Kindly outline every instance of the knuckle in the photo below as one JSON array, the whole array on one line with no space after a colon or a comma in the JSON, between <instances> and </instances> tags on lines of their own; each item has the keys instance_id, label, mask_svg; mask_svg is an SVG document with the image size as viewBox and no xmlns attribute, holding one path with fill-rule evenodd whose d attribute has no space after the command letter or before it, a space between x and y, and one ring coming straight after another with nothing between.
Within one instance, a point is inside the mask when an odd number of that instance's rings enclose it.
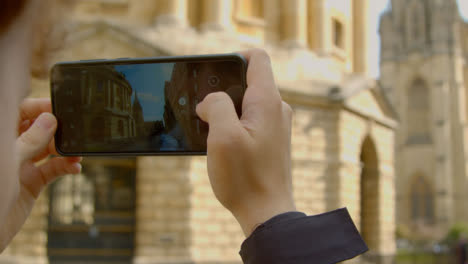
<instances>
[{"instance_id":1,"label":"knuckle","mask_svg":"<svg viewBox=\"0 0 468 264\"><path fill-rule=\"evenodd\" d=\"M210 93L205 97L204 101L209 102L207 103L212 103L220 101L223 101L229 98L227 94L224 92L212 92L214 93Z\"/></svg>"},{"instance_id":2,"label":"knuckle","mask_svg":"<svg viewBox=\"0 0 468 264\"><path fill-rule=\"evenodd\" d=\"M23 99L20 105L20 108L23 109L23 108L28 106L34 103L37 99L31 98L27 98Z\"/></svg>"},{"instance_id":3,"label":"knuckle","mask_svg":"<svg viewBox=\"0 0 468 264\"><path fill-rule=\"evenodd\" d=\"M291 118L293 114L293 110L291 106L287 103L283 101L282 103L282 107L283 111L289 119L290 118Z\"/></svg>"},{"instance_id":4,"label":"knuckle","mask_svg":"<svg viewBox=\"0 0 468 264\"><path fill-rule=\"evenodd\" d=\"M229 130L223 131L222 136L219 136L209 137L208 145L210 145L207 147L211 148L217 153L221 155L225 155L232 152L232 150L244 145L243 144L244 141L241 134L235 129L231 129Z\"/></svg>"},{"instance_id":5,"label":"knuckle","mask_svg":"<svg viewBox=\"0 0 468 264\"><path fill-rule=\"evenodd\" d=\"M269 63L271 60L271 59L269 55L264 49L259 48L255 48L251 50L252 54L261 59L267 60Z\"/></svg>"},{"instance_id":6,"label":"knuckle","mask_svg":"<svg viewBox=\"0 0 468 264\"><path fill-rule=\"evenodd\" d=\"M40 142L40 138L38 137L30 131L26 131L26 132L22 134L19 138L19 140L24 146L28 146L29 147L38 145Z\"/></svg>"},{"instance_id":7,"label":"knuckle","mask_svg":"<svg viewBox=\"0 0 468 264\"><path fill-rule=\"evenodd\" d=\"M283 103L281 99L279 98L274 98L276 99L272 99L270 103L271 110L276 112L277 113L282 112L283 110Z\"/></svg>"}]
</instances>

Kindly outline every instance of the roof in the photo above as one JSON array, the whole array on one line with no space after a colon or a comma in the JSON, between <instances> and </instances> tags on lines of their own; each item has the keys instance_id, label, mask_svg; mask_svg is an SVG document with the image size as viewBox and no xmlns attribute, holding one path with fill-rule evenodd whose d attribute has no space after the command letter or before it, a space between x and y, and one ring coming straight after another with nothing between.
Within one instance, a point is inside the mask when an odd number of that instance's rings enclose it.
<instances>
[{"instance_id":1,"label":"roof","mask_svg":"<svg viewBox=\"0 0 468 264\"><path fill-rule=\"evenodd\" d=\"M283 83L280 87L283 97L287 98L292 101L306 104L319 105L327 105L341 108L375 121L385 126L392 128L396 128L398 119L397 113L380 87L377 81L370 79L358 74L351 74L343 78L340 83L327 82L323 81L298 81L295 83Z\"/></svg>"}]
</instances>

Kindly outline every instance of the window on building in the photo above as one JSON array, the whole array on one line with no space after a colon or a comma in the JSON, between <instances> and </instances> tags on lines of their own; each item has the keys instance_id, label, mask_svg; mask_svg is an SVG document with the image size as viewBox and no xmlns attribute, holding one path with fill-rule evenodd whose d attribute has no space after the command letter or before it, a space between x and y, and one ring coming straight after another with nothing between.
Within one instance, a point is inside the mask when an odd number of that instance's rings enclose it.
<instances>
[{"instance_id":1,"label":"window on building","mask_svg":"<svg viewBox=\"0 0 468 264\"><path fill-rule=\"evenodd\" d=\"M96 103L100 104L104 102L104 96L103 98L104 92L104 81L102 80L96 80L96 93L94 94Z\"/></svg>"},{"instance_id":2,"label":"window on building","mask_svg":"<svg viewBox=\"0 0 468 264\"><path fill-rule=\"evenodd\" d=\"M83 91L82 94L82 99L83 103L87 104L90 96L89 91L88 80L87 75L88 77L88 74L86 70L84 70L80 73L82 73L81 82L81 90Z\"/></svg>"},{"instance_id":3,"label":"window on building","mask_svg":"<svg viewBox=\"0 0 468 264\"><path fill-rule=\"evenodd\" d=\"M250 41L257 41L264 38L265 34L265 15L264 11L265 5L265 0L233 0L234 5L233 20L233 25L237 33L243 38Z\"/></svg>"},{"instance_id":4,"label":"window on building","mask_svg":"<svg viewBox=\"0 0 468 264\"><path fill-rule=\"evenodd\" d=\"M419 39L420 35L420 31L418 26L420 18L418 12L415 12L412 17L411 29L411 33L414 39Z\"/></svg>"},{"instance_id":5,"label":"window on building","mask_svg":"<svg viewBox=\"0 0 468 264\"><path fill-rule=\"evenodd\" d=\"M433 211L434 203L433 193L430 186L430 185L424 177L420 175L417 175L411 187L411 217L414 223L419 224L430 224L434 223L434 209Z\"/></svg>"},{"instance_id":6,"label":"window on building","mask_svg":"<svg viewBox=\"0 0 468 264\"><path fill-rule=\"evenodd\" d=\"M68 175L51 184L49 191L49 199L50 203L47 230L47 245L48 263L132 263L135 244L134 240L136 200L136 159L112 159L105 158L99 159L84 160L82 174Z\"/></svg>"},{"instance_id":7,"label":"window on building","mask_svg":"<svg viewBox=\"0 0 468 264\"><path fill-rule=\"evenodd\" d=\"M120 92L120 87L115 83L114 82L113 93L113 99L115 104L114 107L116 109L120 109L121 102L122 100Z\"/></svg>"},{"instance_id":8,"label":"window on building","mask_svg":"<svg viewBox=\"0 0 468 264\"><path fill-rule=\"evenodd\" d=\"M430 92L426 84L423 80L418 78L412 84L407 91L407 115L408 137L408 144L427 144L431 142L430 131L430 102L429 100L430 96Z\"/></svg>"},{"instance_id":9,"label":"window on building","mask_svg":"<svg viewBox=\"0 0 468 264\"><path fill-rule=\"evenodd\" d=\"M263 19L264 17L264 1L262 0L238 0L238 15L242 17L247 17L252 18Z\"/></svg>"},{"instance_id":10,"label":"window on building","mask_svg":"<svg viewBox=\"0 0 468 264\"><path fill-rule=\"evenodd\" d=\"M423 3L420 1L413 1L407 10L406 16L406 20L407 32L406 31L407 45L411 48L417 48L424 43L426 36L425 8Z\"/></svg>"},{"instance_id":11,"label":"window on building","mask_svg":"<svg viewBox=\"0 0 468 264\"><path fill-rule=\"evenodd\" d=\"M124 136L124 125L122 120L119 120L118 123L118 130L119 136Z\"/></svg>"},{"instance_id":12,"label":"window on building","mask_svg":"<svg viewBox=\"0 0 468 264\"><path fill-rule=\"evenodd\" d=\"M336 19L333 19L333 40L334 46L340 48L340 49L344 49L344 27L342 23Z\"/></svg>"},{"instance_id":13,"label":"window on building","mask_svg":"<svg viewBox=\"0 0 468 264\"><path fill-rule=\"evenodd\" d=\"M94 187L89 177L88 177L83 174L77 174L75 175L69 175L60 180L55 184L51 195L56 198L51 201L51 222L55 224L70 224L74 223L93 224L94 220L93 216L94 212Z\"/></svg>"},{"instance_id":14,"label":"window on building","mask_svg":"<svg viewBox=\"0 0 468 264\"><path fill-rule=\"evenodd\" d=\"M110 100L111 100L110 103L110 107L113 108L115 104L115 97L114 99L115 93L115 89L113 84L109 79L110 94L109 92Z\"/></svg>"},{"instance_id":15,"label":"window on building","mask_svg":"<svg viewBox=\"0 0 468 264\"><path fill-rule=\"evenodd\" d=\"M105 136L105 121L103 117L95 117L92 121L88 131L89 131L89 137L96 142L100 142L100 141L104 140Z\"/></svg>"},{"instance_id":16,"label":"window on building","mask_svg":"<svg viewBox=\"0 0 468 264\"><path fill-rule=\"evenodd\" d=\"M125 110L124 105L125 107L125 91L123 87L122 86L119 90L121 91L120 109L123 111Z\"/></svg>"},{"instance_id":17,"label":"window on building","mask_svg":"<svg viewBox=\"0 0 468 264\"><path fill-rule=\"evenodd\" d=\"M104 81L102 80L98 80L97 83L97 91L98 93L102 93L104 91L103 89L104 85Z\"/></svg>"}]
</instances>

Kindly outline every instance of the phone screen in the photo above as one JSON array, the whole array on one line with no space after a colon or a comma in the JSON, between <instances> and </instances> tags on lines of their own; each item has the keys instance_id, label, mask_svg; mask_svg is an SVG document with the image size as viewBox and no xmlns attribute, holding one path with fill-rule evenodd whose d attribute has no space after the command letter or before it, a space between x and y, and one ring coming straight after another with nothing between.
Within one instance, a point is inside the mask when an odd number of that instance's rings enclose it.
<instances>
[{"instance_id":1,"label":"phone screen","mask_svg":"<svg viewBox=\"0 0 468 264\"><path fill-rule=\"evenodd\" d=\"M127 63L117 62L108 62L89 64L56 64L52 70L51 87L54 113L58 121L58 129L55 137L57 150L64 155L108 154L201 153L206 153L208 129L208 125L199 118L195 111L197 104L203 100L207 94L223 90L232 98L238 115L240 115L245 86L245 69L239 60L192 61L175 62L131 62Z\"/></svg>"}]
</instances>

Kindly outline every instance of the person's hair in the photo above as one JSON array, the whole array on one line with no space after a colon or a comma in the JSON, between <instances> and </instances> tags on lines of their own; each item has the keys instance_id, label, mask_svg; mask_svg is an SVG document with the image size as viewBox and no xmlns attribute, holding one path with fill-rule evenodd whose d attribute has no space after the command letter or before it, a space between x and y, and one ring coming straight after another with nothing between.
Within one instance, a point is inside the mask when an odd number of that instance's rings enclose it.
<instances>
[{"instance_id":1,"label":"person's hair","mask_svg":"<svg viewBox=\"0 0 468 264\"><path fill-rule=\"evenodd\" d=\"M0 3L0 34L6 30L10 25L21 13L23 11L24 7L28 1L29 0L2 0Z\"/></svg>"},{"instance_id":2,"label":"person's hair","mask_svg":"<svg viewBox=\"0 0 468 264\"><path fill-rule=\"evenodd\" d=\"M55 0L40 0L40 4L35 11L34 25L33 34L33 42L31 46L32 51L31 72L32 77L39 78L43 78L48 77L51 55L61 48L65 37L65 29L60 20L68 7L72 5L73 1ZM0 0L0 35L4 33L19 16L25 11L26 6L31 0Z\"/></svg>"}]
</instances>

